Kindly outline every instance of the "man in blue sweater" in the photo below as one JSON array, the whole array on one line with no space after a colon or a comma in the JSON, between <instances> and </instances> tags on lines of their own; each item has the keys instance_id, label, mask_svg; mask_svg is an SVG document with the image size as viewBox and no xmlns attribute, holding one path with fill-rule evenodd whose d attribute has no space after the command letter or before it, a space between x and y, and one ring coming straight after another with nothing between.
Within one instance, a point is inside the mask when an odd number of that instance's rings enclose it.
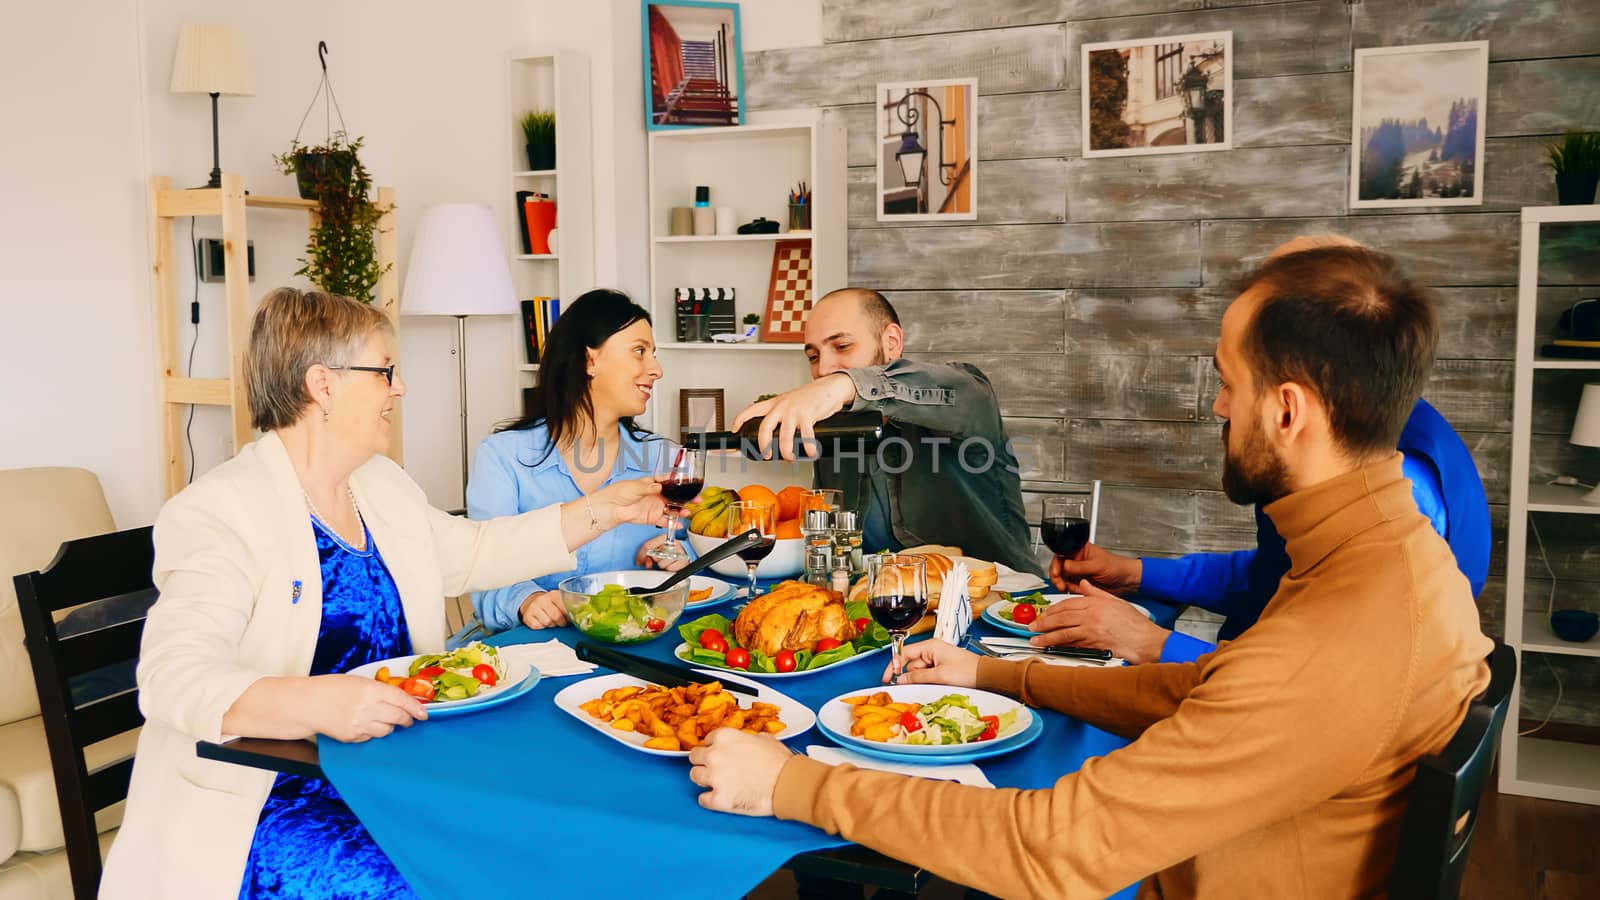
<instances>
[{"instance_id":1,"label":"man in blue sweater","mask_svg":"<svg viewBox=\"0 0 1600 900\"><path fill-rule=\"evenodd\" d=\"M1134 594L1166 602L1197 606L1226 617L1218 633L1219 640L1232 640L1256 622L1290 565L1283 541L1259 506L1255 508L1257 547L1232 553L1200 553L1171 559L1123 557L1089 543L1074 559L1054 558L1049 574L1056 587L1085 595L1057 602L1030 626L1037 634L1032 643L1042 646L1069 645L1109 649L1131 663L1192 661L1217 645L1160 627L1114 596ZM1397 446L1404 456L1402 471L1411 482L1417 506L1449 544L1476 597L1486 581L1491 545L1489 515L1483 485L1469 451L1446 420L1425 400L1417 401ZM1337 237L1310 237L1289 242L1273 252L1275 257L1324 245L1354 243Z\"/></svg>"}]
</instances>

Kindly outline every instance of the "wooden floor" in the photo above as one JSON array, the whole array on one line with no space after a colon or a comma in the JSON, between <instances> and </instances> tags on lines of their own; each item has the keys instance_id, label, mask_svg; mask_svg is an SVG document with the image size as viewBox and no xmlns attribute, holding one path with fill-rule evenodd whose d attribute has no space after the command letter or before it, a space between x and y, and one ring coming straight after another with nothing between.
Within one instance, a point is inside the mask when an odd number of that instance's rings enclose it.
<instances>
[{"instance_id":1,"label":"wooden floor","mask_svg":"<svg viewBox=\"0 0 1600 900\"><path fill-rule=\"evenodd\" d=\"M1600 896L1600 807L1503 795L1492 790L1486 797L1469 860L1460 900L1597 900ZM784 900L795 897L794 880L785 872L780 872L750 895L748 900ZM962 900L965 891L937 880L923 891L919 900Z\"/></svg>"}]
</instances>

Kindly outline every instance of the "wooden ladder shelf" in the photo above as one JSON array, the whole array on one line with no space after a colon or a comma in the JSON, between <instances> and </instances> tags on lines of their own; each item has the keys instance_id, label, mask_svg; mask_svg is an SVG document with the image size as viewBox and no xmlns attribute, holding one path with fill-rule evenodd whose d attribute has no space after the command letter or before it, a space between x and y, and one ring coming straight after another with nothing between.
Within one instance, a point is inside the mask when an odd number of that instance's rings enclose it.
<instances>
[{"instance_id":1,"label":"wooden ladder shelf","mask_svg":"<svg viewBox=\"0 0 1600 900\"><path fill-rule=\"evenodd\" d=\"M247 264L247 210L301 210L315 224L319 206L314 200L246 194L240 174L224 173L220 189L174 189L166 176L149 179L150 239L152 255L153 300L159 336L158 378L161 388L164 484L168 498L186 486L184 422L185 407L192 405L223 406L230 410L233 453L254 439L243 380L243 360L249 334L251 303ZM229 373L227 378L193 378L183 376L178 333L177 261L174 228L176 218L213 215L221 218ZM378 225L377 246L378 263L389 268L377 285L374 301L398 331L397 238L393 223L394 189L380 186L375 200L384 213ZM391 417L390 457L401 463L401 410L398 402Z\"/></svg>"}]
</instances>

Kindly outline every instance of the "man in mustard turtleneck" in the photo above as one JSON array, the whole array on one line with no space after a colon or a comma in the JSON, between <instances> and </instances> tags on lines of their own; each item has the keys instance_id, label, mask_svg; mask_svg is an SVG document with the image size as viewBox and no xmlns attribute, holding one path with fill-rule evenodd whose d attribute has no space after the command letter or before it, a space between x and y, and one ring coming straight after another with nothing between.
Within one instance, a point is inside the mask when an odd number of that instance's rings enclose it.
<instances>
[{"instance_id":1,"label":"man in mustard turtleneck","mask_svg":"<svg viewBox=\"0 0 1600 900\"><path fill-rule=\"evenodd\" d=\"M1003 693L1136 739L1042 790L992 790L820 763L792 755L774 740L721 729L690 755L702 805L719 810L803 821L962 883L1002 897L1102 897L1142 877L1140 897L1362 897L1384 894L1416 759L1443 748L1488 680L1489 639L1481 633L1470 587L1445 543L1418 511L1394 446L1431 368L1439 328L1433 302L1382 254L1361 247L1325 246L1271 258L1252 274L1224 316L1215 361L1221 384L1212 410L1224 421L1224 490L1235 504L1261 503L1285 542L1292 566L1254 628L1193 662L1104 669L982 659L936 640L908 647L906 680L975 687Z\"/></svg>"}]
</instances>

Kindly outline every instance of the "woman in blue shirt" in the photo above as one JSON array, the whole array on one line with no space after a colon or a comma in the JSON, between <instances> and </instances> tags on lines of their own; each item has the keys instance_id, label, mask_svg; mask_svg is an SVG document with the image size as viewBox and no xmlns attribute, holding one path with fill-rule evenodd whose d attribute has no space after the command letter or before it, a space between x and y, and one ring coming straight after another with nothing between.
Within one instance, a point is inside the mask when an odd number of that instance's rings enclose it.
<instances>
[{"instance_id":1,"label":"woman in blue shirt","mask_svg":"<svg viewBox=\"0 0 1600 900\"><path fill-rule=\"evenodd\" d=\"M538 386L532 392L524 417L501 427L479 445L466 496L469 518L487 519L583 498L616 481L653 476L663 441L635 424L634 418L644 413L662 369L657 361L650 315L620 291L597 289L581 295L550 329L541 356ZM664 534L653 526L624 524L600 535L576 551L579 568L472 595L476 618L493 633L524 624L535 629L564 625L568 620L556 589L563 579L588 572L645 567L649 562L644 552L664 541ZM667 567L682 568L682 560Z\"/></svg>"}]
</instances>

